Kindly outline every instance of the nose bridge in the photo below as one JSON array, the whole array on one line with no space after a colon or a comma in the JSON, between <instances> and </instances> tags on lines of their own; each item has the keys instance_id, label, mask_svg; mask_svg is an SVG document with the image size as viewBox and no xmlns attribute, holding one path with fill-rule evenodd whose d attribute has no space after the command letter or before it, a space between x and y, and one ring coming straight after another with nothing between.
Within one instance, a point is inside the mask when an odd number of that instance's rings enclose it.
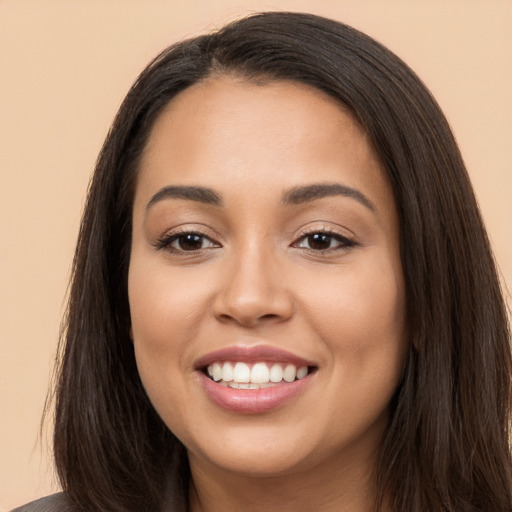
<instances>
[{"instance_id":1,"label":"nose bridge","mask_svg":"<svg viewBox=\"0 0 512 512\"><path fill-rule=\"evenodd\" d=\"M241 244L234 247L226 262L226 271L216 300L215 311L217 318L225 320L231 319L242 325L254 325L264 321L281 321L286 319L292 314L292 303L285 285L279 262L280 259L272 242L260 236L246 238Z\"/></svg>"}]
</instances>

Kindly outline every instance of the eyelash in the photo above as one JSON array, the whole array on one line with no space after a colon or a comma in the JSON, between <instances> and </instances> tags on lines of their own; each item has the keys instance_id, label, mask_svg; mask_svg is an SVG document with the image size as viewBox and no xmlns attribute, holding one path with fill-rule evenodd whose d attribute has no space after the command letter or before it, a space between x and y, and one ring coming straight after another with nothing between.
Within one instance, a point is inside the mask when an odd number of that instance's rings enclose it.
<instances>
[{"instance_id":1,"label":"eyelash","mask_svg":"<svg viewBox=\"0 0 512 512\"><path fill-rule=\"evenodd\" d=\"M154 245L157 250L164 249L173 254L179 255L196 254L203 250L210 248L216 248L221 246L202 232L191 229L181 231L168 234L157 240ZM340 246L334 247L329 247L325 249L316 249L309 247L302 247L302 249L314 254L324 254L347 250L358 245L355 241L331 229L321 228L316 228L306 232L303 232L297 240L291 244L292 247L301 248L300 244L307 240L310 237L314 235L323 235L330 237L330 241L334 240L338 242ZM174 248L171 244L188 235L198 236L203 242L208 239L211 243L210 247L188 250Z\"/></svg>"}]
</instances>

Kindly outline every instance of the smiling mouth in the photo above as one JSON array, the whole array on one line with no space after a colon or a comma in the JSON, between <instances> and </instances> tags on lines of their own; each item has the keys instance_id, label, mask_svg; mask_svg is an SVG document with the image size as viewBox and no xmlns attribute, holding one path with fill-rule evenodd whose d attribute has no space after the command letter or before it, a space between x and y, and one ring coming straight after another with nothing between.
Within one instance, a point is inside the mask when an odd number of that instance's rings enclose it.
<instances>
[{"instance_id":1,"label":"smiling mouth","mask_svg":"<svg viewBox=\"0 0 512 512\"><path fill-rule=\"evenodd\" d=\"M262 361L253 363L225 361L217 361L204 368L204 373L213 381L222 386L237 389L254 390L272 387L293 382L304 378L315 370L315 367L309 366L297 366L293 364L285 363L266 362Z\"/></svg>"}]
</instances>

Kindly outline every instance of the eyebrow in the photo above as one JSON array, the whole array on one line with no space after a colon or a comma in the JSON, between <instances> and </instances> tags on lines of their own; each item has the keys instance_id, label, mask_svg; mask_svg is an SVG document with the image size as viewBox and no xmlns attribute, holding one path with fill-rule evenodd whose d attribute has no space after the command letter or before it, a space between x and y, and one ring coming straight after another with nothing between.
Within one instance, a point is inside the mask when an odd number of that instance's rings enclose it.
<instances>
[{"instance_id":1,"label":"eyebrow","mask_svg":"<svg viewBox=\"0 0 512 512\"><path fill-rule=\"evenodd\" d=\"M363 193L356 189L337 183L322 183L295 187L285 192L282 199L283 204L288 205L295 205L331 196L341 195L355 200L371 210L375 212L375 206Z\"/></svg>"},{"instance_id":2,"label":"eyebrow","mask_svg":"<svg viewBox=\"0 0 512 512\"><path fill-rule=\"evenodd\" d=\"M296 205L331 196L340 195L354 199L374 212L375 210L373 203L362 193L356 189L337 183L321 183L295 187L285 192L282 197L282 203L285 205ZM175 185L163 187L152 197L145 208L147 210L156 203L165 199L182 199L194 201L205 204L217 206L223 206L223 201L220 195L210 188L197 186L184 186Z\"/></svg>"},{"instance_id":3,"label":"eyebrow","mask_svg":"<svg viewBox=\"0 0 512 512\"><path fill-rule=\"evenodd\" d=\"M223 203L220 195L211 189L210 188L195 186L166 186L161 189L151 198L146 207L147 210L156 203L165 199L184 199L194 201L205 204L218 206L222 206Z\"/></svg>"}]
</instances>

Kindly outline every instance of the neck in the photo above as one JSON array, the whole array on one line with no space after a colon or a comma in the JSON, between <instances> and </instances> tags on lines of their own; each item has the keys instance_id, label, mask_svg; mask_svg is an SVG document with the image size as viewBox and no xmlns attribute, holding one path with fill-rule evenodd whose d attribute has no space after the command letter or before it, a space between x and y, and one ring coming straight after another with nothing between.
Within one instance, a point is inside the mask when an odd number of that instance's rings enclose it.
<instances>
[{"instance_id":1,"label":"neck","mask_svg":"<svg viewBox=\"0 0 512 512\"><path fill-rule=\"evenodd\" d=\"M307 512L314 510L321 512L370 512L374 510L373 470L375 462L375 457L353 460L349 457L343 457L344 463L340 464L340 454L335 454L328 465L324 464L320 467L312 467L271 476L250 475L227 471L212 464L197 461L190 455L191 479L189 494L190 512L218 512L228 510L246 510L252 512ZM380 512L389 512L389 507L383 506Z\"/></svg>"}]
</instances>

